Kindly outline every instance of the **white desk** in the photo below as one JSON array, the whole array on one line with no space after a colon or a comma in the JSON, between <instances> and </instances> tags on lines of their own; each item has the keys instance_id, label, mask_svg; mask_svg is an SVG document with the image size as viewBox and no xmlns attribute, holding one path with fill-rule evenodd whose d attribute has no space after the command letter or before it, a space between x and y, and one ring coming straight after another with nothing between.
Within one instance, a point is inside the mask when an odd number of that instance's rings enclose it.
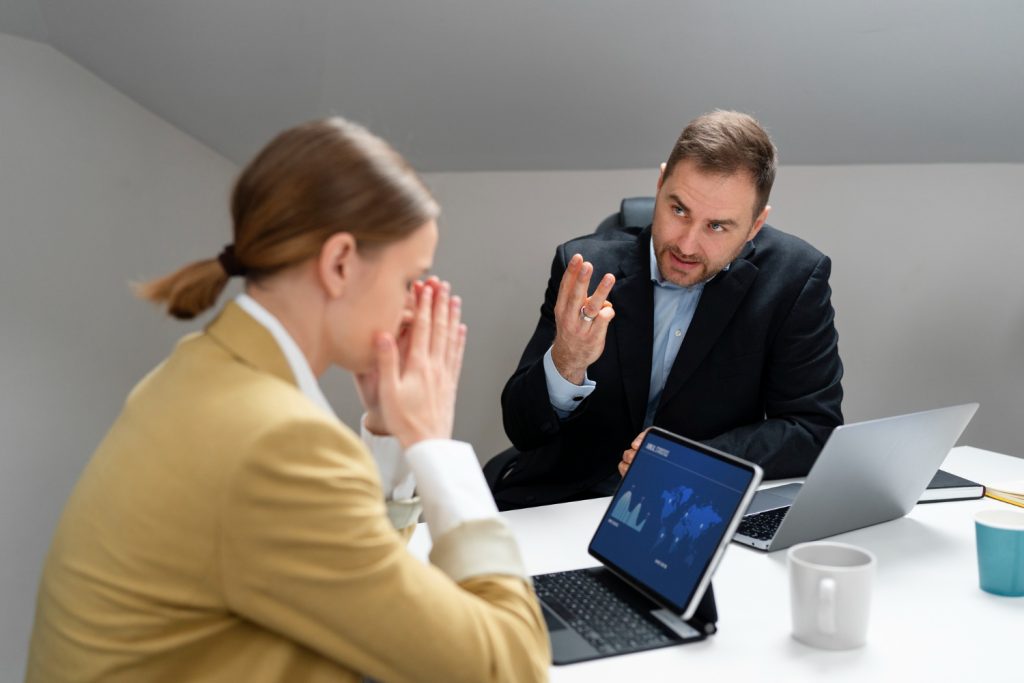
<instances>
[{"instance_id":1,"label":"white desk","mask_svg":"<svg viewBox=\"0 0 1024 683\"><path fill-rule=\"evenodd\" d=\"M786 551L766 553L735 544L730 545L714 577L719 631L704 642L551 668L551 681L757 681L917 681L1024 680L1024 598L996 597L978 588L973 519L975 510L1006 505L987 498L980 500L919 504L904 518L833 537L869 549L879 558L867 645L859 650L836 652L816 650L791 639ZM597 565L587 552L588 543L609 501L605 498L504 513L520 543L528 570L533 574ZM1024 478L1024 460L969 447L952 450L942 468L982 483ZM411 551L424 558L429 548L429 535L422 523L411 543Z\"/></svg>"}]
</instances>

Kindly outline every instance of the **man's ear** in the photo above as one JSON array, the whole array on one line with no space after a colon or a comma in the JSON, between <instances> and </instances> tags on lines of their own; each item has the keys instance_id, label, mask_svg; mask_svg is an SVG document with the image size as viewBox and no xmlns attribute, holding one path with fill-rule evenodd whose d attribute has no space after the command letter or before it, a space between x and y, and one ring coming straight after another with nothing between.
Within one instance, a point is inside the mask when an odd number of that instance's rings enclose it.
<instances>
[{"instance_id":1,"label":"man's ear","mask_svg":"<svg viewBox=\"0 0 1024 683\"><path fill-rule=\"evenodd\" d=\"M765 223L768 216L771 210L771 206L767 204L755 221L748 237L747 241L753 240L754 238L759 232Z\"/></svg>"},{"instance_id":2,"label":"man's ear","mask_svg":"<svg viewBox=\"0 0 1024 683\"><path fill-rule=\"evenodd\" d=\"M337 232L327 239L322 246L318 257L317 270L321 284L330 298L337 298L343 295L351 283L356 260L356 242L351 233L343 232Z\"/></svg>"},{"instance_id":3,"label":"man's ear","mask_svg":"<svg viewBox=\"0 0 1024 683\"><path fill-rule=\"evenodd\" d=\"M665 177L666 163L662 162L659 167L659 173L657 182L656 187L656 193L659 192L663 184Z\"/></svg>"}]
</instances>

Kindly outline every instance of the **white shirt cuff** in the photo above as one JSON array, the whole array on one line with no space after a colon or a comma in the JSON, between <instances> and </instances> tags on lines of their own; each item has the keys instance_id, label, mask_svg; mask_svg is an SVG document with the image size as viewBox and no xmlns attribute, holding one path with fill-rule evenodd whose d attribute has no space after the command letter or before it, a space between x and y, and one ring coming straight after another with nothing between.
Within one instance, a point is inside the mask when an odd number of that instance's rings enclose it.
<instances>
[{"instance_id":1,"label":"white shirt cuff","mask_svg":"<svg viewBox=\"0 0 1024 683\"><path fill-rule=\"evenodd\" d=\"M585 375L583 385L576 385L562 377L555 367L552 356L552 350L550 347L543 357L543 363L547 388L551 405L560 418L565 418L580 405L580 403L592 393L596 387L596 383Z\"/></svg>"},{"instance_id":2,"label":"white shirt cuff","mask_svg":"<svg viewBox=\"0 0 1024 683\"><path fill-rule=\"evenodd\" d=\"M430 529L432 537L436 539L455 528L469 521L489 519L500 519L494 500L486 482L472 446L468 443L446 439L429 439L415 444L406 450L405 457L414 472L423 509L423 516Z\"/></svg>"},{"instance_id":3,"label":"white shirt cuff","mask_svg":"<svg viewBox=\"0 0 1024 683\"><path fill-rule=\"evenodd\" d=\"M361 437L376 461L386 501L404 501L411 500L414 496L416 485L416 478L406 459L403 455L402 447L398 439L392 436L381 436L373 434L365 426L366 414L360 419Z\"/></svg>"}]
</instances>

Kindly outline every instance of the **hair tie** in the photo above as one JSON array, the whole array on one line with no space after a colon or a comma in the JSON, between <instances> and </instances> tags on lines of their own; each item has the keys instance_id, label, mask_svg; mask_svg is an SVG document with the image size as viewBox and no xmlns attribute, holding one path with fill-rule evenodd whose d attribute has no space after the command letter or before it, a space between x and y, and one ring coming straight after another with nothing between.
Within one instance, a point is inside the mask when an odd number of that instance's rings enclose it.
<instances>
[{"instance_id":1,"label":"hair tie","mask_svg":"<svg viewBox=\"0 0 1024 683\"><path fill-rule=\"evenodd\" d=\"M217 258L228 277L239 276L244 276L247 270L239 261L236 256L233 244L228 244L223 249Z\"/></svg>"}]
</instances>

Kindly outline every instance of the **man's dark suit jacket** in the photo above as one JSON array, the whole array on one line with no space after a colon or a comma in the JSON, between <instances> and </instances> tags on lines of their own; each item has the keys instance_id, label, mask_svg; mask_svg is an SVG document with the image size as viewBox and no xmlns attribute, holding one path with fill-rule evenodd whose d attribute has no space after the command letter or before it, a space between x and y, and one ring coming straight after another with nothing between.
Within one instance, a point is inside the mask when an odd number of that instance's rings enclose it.
<instances>
[{"instance_id":1,"label":"man's dark suit jacket","mask_svg":"<svg viewBox=\"0 0 1024 683\"><path fill-rule=\"evenodd\" d=\"M832 429L841 423L842 375L829 282L831 260L804 241L765 225L728 269L707 283L669 375L653 424L762 465L767 479L806 475ZM495 490L499 503L508 507L543 504L582 497L615 474L623 451L643 428L651 374L653 335L653 285L650 274L651 227L590 235L565 243L557 249L538 325L502 395L503 422L507 435L521 455ZM609 298L616 308L601 356L587 371L597 388L563 421L550 406L542 359L555 337L554 307L561 278L570 257L577 252L593 264L595 276L611 271L617 279Z\"/></svg>"}]
</instances>

